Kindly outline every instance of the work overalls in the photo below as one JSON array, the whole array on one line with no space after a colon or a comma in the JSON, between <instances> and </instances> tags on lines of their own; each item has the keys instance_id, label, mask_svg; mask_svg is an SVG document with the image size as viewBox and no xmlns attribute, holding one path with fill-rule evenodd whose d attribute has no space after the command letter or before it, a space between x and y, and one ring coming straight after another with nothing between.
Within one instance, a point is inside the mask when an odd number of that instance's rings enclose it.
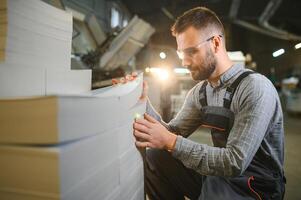
<instances>
[{"instance_id":1,"label":"work overalls","mask_svg":"<svg viewBox=\"0 0 301 200\"><path fill-rule=\"evenodd\" d=\"M252 161L244 173L240 176L231 178L214 176L208 176L204 177L200 199L208 200L221 199L227 200L244 199L255 199L259 200L276 199L283 199L285 178L282 173L271 171L271 169L278 169L275 167L268 167L261 164L260 160L268 159L260 148L255 155ZM229 109L232 101L233 96L237 87L242 80L250 74L255 72L250 71L246 71L239 76L226 90L224 98L223 107L213 106L208 106L206 94L206 89L207 81L204 82L199 92L200 98L201 110L200 115L203 126L211 129L212 140L215 147L225 148L227 143L227 139L234 122L235 117L234 112ZM221 194L224 196L219 196Z\"/></svg>"}]
</instances>

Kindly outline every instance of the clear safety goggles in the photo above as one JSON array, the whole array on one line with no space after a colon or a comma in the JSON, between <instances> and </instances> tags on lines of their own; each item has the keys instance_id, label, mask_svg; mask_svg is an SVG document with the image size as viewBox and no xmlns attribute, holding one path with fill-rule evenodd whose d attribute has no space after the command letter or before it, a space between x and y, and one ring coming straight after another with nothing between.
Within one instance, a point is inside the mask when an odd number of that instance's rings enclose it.
<instances>
[{"instance_id":1,"label":"clear safety goggles","mask_svg":"<svg viewBox=\"0 0 301 200\"><path fill-rule=\"evenodd\" d=\"M214 35L207 39L203 41L202 41L196 45L182 50L177 50L178 57L182 60L185 58L183 57L187 57L191 58L194 54L198 52L198 48L199 48L207 42L211 41L213 38L217 36L222 37L222 35Z\"/></svg>"}]
</instances>

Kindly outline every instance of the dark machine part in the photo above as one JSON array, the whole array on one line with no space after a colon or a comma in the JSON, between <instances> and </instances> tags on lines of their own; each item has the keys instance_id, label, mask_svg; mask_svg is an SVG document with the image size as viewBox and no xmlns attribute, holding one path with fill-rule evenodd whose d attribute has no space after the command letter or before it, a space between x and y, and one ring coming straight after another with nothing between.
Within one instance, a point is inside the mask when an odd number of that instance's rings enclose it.
<instances>
[{"instance_id":1,"label":"dark machine part","mask_svg":"<svg viewBox=\"0 0 301 200\"><path fill-rule=\"evenodd\" d=\"M118 78L123 77L126 75L124 70L120 67L110 71L105 71L101 69L97 68L99 69L96 68L92 70L92 89L95 89L112 85L112 81L110 81L114 78Z\"/></svg>"},{"instance_id":2,"label":"dark machine part","mask_svg":"<svg viewBox=\"0 0 301 200\"><path fill-rule=\"evenodd\" d=\"M123 29L115 29L106 39L102 44L97 46L95 50L91 51L86 54L82 54L78 55L85 66L86 66L90 69L92 69L92 89L95 89L108 86L111 85L111 79L125 76L125 71L121 68L123 67L119 67L113 70L107 71L109 70L104 70L98 67L100 58L107 50L109 47L111 43L122 30Z\"/></svg>"},{"instance_id":3,"label":"dark machine part","mask_svg":"<svg viewBox=\"0 0 301 200\"><path fill-rule=\"evenodd\" d=\"M122 31L119 29L115 29L106 39L101 45L97 46L95 50L91 51L86 54L83 54L81 57L82 62L86 64L89 68L94 69L96 69L98 65L100 57L106 52L114 38Z\"/></svg>"}]
</instances>

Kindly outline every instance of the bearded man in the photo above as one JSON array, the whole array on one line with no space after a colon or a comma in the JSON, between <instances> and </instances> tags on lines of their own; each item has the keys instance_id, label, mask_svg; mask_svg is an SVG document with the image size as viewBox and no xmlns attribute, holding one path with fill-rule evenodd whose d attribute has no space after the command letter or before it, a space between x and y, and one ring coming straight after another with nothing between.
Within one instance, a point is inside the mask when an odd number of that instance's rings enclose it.
<instances>
[{"instance_id":1,"label":"bearded man","mask_svg":"<svg viewBox=\"0 0 301 200\"><path fill-rule=\"evenodd\" d=\"M272 83L264 76L246 69L242 66L235 64L229 59L225 45L225 32L222 24L214 12L204 7L197 7L186 12L178 18L172 28L172 34L175 36L178 48L177 52L184 65L190 70L192 78L201 81L189 91L181 111L168 124L164 123L149 102L144 119L137 119L134 124L134 134L137 139L136 147L147 147L145 177L146 191L150 199L169 200L184 199L185 196L191 199L213 200L258 199L283 199L285 184L285 179L283 170L284 148L283 115L278 95ZM210 128L214 146L210 146L187 139L199 126Z\"/></svg>"}]
</instances>

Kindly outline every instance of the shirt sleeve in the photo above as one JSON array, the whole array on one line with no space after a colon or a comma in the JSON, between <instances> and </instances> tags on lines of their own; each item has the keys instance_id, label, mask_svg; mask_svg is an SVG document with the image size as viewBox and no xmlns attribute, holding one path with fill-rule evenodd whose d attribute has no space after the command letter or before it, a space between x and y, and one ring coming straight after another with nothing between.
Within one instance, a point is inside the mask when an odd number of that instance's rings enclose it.
<instances>
[{"instance_id":1,"label":"shirt sleeve","mask_svg":"<svg viewBox=\"0 0 301 200\"><path fill-rule=\"evenodd\" d=\"M225 176L237 176L243 173L250 163L261 144L264 137L269 128L270 122L273 116L276 107L277 93L271 83L264 77L258 74L253 74L244 79L244 80L237 89L234 95L232 104L235 114L235 122L229 134L228 140L225 148L213 147L191 141L178 135L173 155L173 156L181 160L186 167L191 168L204 175Z\"/></svg>"},{"instance_id":2,"label":"shirt sleeve","mask_svg":"<svg viewBox=\"0 0 301 200\"><path fill-rule=\"evenodd\" d=\"M168 125L172 131L173 132L184 137L188 137L190 135L201 125L200 116L200 106L196 105L199 98L199 91L201 84L198 84L190 90L187 95L183 104L183 105L180 110L175 117L168 124Z\"/></svg>"}]
</instances>

